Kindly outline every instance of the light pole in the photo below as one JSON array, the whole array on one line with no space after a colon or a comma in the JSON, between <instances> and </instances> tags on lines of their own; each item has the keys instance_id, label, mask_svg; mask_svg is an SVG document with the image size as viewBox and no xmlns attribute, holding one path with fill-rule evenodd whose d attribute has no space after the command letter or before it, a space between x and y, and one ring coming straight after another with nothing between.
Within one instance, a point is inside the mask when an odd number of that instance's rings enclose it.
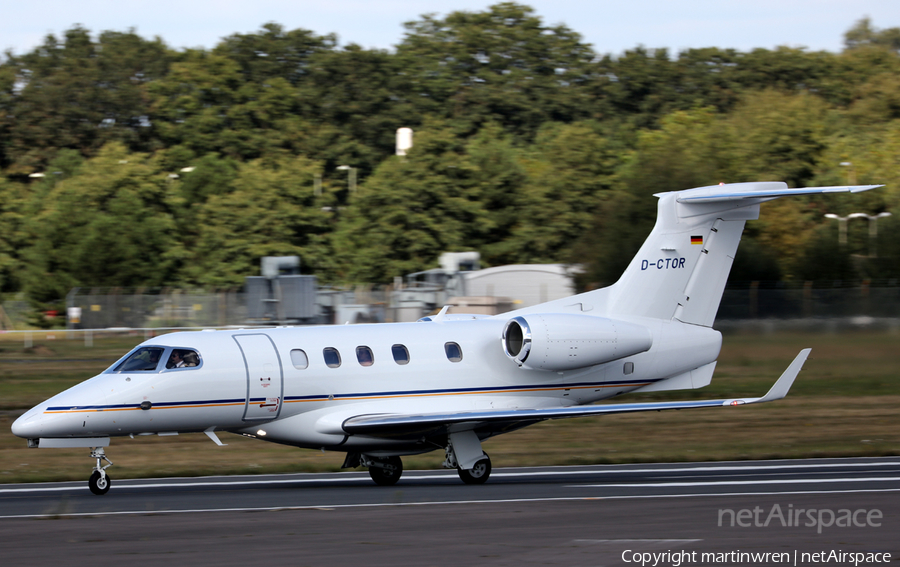
<instances>
[{"instance_id":1,"label":"light pole","mask_svg":"<svg viewBox=\"0 0 900 567\"><path fill-rule=\"evenodd\" d=\"M847 222L852 215L847 217L842 217L836 214L830 213L824 215L826 218L838 220L839 224L839 244L842 246L846 246L847 242Z\"/></svg>"},{"instance_id":2,"label":"light pole","mask_svg":"<svg viewBox=\"0 0 900 567\"><path fill-rule=\"evenodd\" d=\"M335 169L342 171L348 171L348 186L350 194L355 193L356 189L357 179L357 168L352 167L348 165L340 165Z\"/></svg>"},{"instance_id":3,"label":"light pole","mask_svg":"<svg viewBox=\"0 0 900 567\"><path fill-rule=\"evenodd\" d=\"M844 162L840 162L840 166L848 168L848 185L856 185L856 176L855 169L852 162L846 161Z\"/></svg>"},{"instance_id":4,"label":"light pole","mask_svg":"<svg viewBox=\"0 0 900 567\"><path fill-rule=\"evenodd\" d=\"M870 241L869 248L869 257L873 258L877 257L877 219L891 216L891 212L883 212L876 215L869 215L865 213L852 213L845 217L830 213L823 215L827 218L833 219L839 221L839 244L846 246L847 242L847 223L849 219L858 218L867 218L869 221L869 237Z\"/></svg>"},{"instance_id":5,"label":"light pole","mask_svg":"<svg viewBox=\"0 0 900 567\"><path fill-rule=\"evenodd\" d=\"M862 213L856 213L850 216L854 218L867 218L869 221L869 258L877 258L877 221L879 218L883 218L891 216L891 212L882 212L876 215L870 215Z\"/></svg>"}]
</instances>

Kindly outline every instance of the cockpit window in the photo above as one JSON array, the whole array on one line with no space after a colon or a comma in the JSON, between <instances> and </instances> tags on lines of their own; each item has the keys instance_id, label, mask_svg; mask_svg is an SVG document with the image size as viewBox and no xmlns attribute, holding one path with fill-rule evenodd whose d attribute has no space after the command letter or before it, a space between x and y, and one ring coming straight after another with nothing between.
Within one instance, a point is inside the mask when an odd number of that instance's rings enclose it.
<instances>
[{"instance_id":1,"label":"cockpit window","mask_svg":"<svg viewBox=\"0 0 900 567\"><path fill-rule=\"evenodd\" d=\"M137 350L117 366L114 371L155 371L158 365L163 352L165 348L159 347L144 347Z\"/></svg>"},{"instance_id":2,"label":"cockpit window","mask_svg":"<svg viewBox=\"0 0 900 567\"><path fill-rule=\"evenodd\" d=\"M191 349L173 348L166 363L166 368L169 369L191 367L199 366L200 362L200 358L198 353Z\"/></svg>"}]
</instances>

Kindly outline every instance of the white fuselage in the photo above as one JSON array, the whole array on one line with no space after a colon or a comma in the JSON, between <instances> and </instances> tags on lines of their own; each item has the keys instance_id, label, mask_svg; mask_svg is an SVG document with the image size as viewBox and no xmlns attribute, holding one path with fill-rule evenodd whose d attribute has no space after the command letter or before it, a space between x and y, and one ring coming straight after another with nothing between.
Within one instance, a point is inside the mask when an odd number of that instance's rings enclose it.
<instances>
[{"instance_id":1,"label":"white fuselage","mask_svg":"<svg viewBox=\"0 0 900 567\"><path fill-rule=\"evenodd\" d=\"M203 359L198 367L129 371L110 369L36 406L14 423L14 434L29 438L95 437L223 430L255 436L264 440L303 447L343 450L403 449L417 452L414 442L345 435L340 426L345 418L364 414L454 412L509 408L550 408L585 404L642 388L714 362L720 352L721 334L709 328L655 319L633 318L630 322L648 327L653 337L649 351L591 367L557 372L520 368L503 351L500 338L509 315L488 318L390 324L183 332L156 337L140 345L165 347L165 357L175 348L193 349ZM336 349L341 359L339 367L327 366L324 349ZM393 349L403 346L409 357L405 364L396 362ZM358 361L357 347L367 347L375 359ZM460 357L446 349L450 343L458 344Z\"/></svg>"}]
</instances>

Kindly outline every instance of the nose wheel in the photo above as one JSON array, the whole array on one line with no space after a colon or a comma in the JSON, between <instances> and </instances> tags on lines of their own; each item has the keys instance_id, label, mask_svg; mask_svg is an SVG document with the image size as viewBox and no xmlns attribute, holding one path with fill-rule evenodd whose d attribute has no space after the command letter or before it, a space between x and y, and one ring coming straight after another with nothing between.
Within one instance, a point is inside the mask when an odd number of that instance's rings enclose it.
<instances>
[{"instance_id":1,"label":"nose wheel","mask_svg":"<svg viewBox=\"0 0 900 567\"><path fill-rule=\"evenodd\" d=\"M96 465L89 479L89 487L91 492L96 495L104 495L109 491L111 484L111 480L105 469L114 464L106 456L103 447L92 448L91 457L96 459ZM101 466L101 461L105 460L108 464Z\"/></svg>"}]
</instances>

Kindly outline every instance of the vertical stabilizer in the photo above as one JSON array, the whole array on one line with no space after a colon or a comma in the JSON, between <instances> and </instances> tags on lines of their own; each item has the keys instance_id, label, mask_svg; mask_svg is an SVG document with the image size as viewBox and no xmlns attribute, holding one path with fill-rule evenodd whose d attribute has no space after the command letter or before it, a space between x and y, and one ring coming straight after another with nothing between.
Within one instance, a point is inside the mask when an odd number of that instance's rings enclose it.
<instances>
[{"instance_id":1,"label":"vertical stabilizer","mask_svg":"<svg viewBox=\"0 0 900 567\"><path fill-rule=\"evenodd\" d=\"M783 196L824 193L865 191L879 186L850 186L792 189L782 182L756 182L713 186L659 194L657 222L647 239L618 282L604 290L609 315L632 315L679 321L708 327L712 326L746 221L758 219L760 203Z\"/></svg>"}]
</instances>

